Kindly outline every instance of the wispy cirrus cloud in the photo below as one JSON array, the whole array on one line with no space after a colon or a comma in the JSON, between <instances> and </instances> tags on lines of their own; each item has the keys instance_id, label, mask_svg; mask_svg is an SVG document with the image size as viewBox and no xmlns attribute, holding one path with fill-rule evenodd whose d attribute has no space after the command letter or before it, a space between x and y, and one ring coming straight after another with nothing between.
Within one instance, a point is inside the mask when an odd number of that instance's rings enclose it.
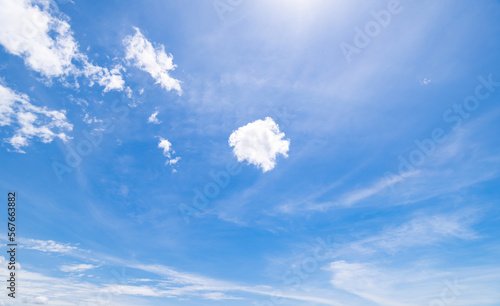
<instances>
[{"instance_id":1,"label":"wispy cirrus cloud","mask_svg":"<svg viewBox=\"0 0 500 306\"><path fill-rule=\"evenodd\" d=\"M19 239L23 246L25 248L39 251L49 253L72 254L72 253L81 251L79 248L70 244L65 244L50 240L41 240L35 239L21 238Z\"/></svg>"},{"instance_id":2,"label":"wispy cirrus cloud","mask_svg":"<svg viewBox=\"0 0 500 306\"><path fill-rule=\"evenodd\" d=\"M439 214L433 214L423 211L417 213L415 217L399 225L385 227L380 233L337 246L332 262L323 267L325 271L331 272L331 283L335 288L344 290L365 300L358 305L369 302L384 305L431 305L439 302L440 295L447 286L453 286L458 281L457 290L461 291L455 297L457 305L466 305L475 299L481 300L485 297L490 298L495 296L492 290L482 288L478 290L482 293L470 291L470 287L480 288L485 281L479 278L483 277L489 281L498 281L495 269L488 271L488 266L480 267L481 272L474 267L465 266L450 268L443 268L439 263L439 256L431 254L414 262L409 255L416 249L450 243L463 243L480 238L472 226L479 221L478 212L468 209L456 212ZM399 265L394 265L394 261L404 261ZM406 252L403 257L399 256L402 252ZM453 294L447 293L448 297Z\"/></svg>"},{"instance_id":3,"label":"wispy cirrus cloud","mask_svg":"<svg viewBox=\"0 0 500 306\"><path fill-rule=\"evenodd\" d=\"M424 212L420 212L413 218L399 225L386 227L381 233L367 237L363 239L355 241L339 249L338 255L346 255L359 253L366 254L381 252L390 254L394 254L400 251L416 247L428 246L446 242L454 239L467 241L479 238L478 234L474 231L472 227L478 220L477 212L472 210L463 210L458 212L443 214L431 214Z\"/></svg>"},{"instance_id":4,"label":"wispy cirrus cloud","mask_svg":"<svg viewBox=\"0 0 500 306\"><path fill-rule=\"evenodd\" d=\"M289 300L302 301L324 305L342 305L333 299L294 292L287 288L279 291L279 295L272 287L259 285L250 286L237 284L190 273L180 272L169 267L161 265L144 265L128 264L129 267L153 273L166 278L166 281L159 282L156 287L144 286L137 290L141 295L152 294L151 296L164 296L173 298L200 297L209 300L244 300L248 294L260 296L266 296L283 300ZM129 294L127 288L114 286L107 288L119 294Z\"/></svg>"},{"instance_id":5,"label":"wispy cirrus cloud","mask_svg":"<svg viewBox=\"0 0 500 306\"><path fill-rule=\"evenodd\" d=\"M64 265L60 267L60 270L64 272L81 272L96 268L99 266L88 264L76 264L74 265Z\"/></svg>"},{"instance_id":6,"label":"wispy cirrus cloud","mask_svg":"<svg viewBox=\"0 0 500 306\"><path fill-rule=\"evenodd\" d=\"M99 279L86 278L85 280L65 277L56 277L20 268L23 276L24 302L35 304L36 301L58 305L72 305L79 303L97 304L112 301L121 305L134 305L146 303L149 298L160 297L164 299L180 300L195 299L208 302L235 301L244 301L252 297L266 296L283 300L308 302L326 305L341 305L331 299L293 292L286 289L278 294L270 286L253 285L249 286L236 284L195 274L183 272L161 265L143 265L111 260L112 267L103 265L103 269L111 270L109 278ZM73 248L51 241L43 241L31 239L23 239L22 243L42 252L71 255ZM127 277L126 274L120 275L116 274L117 264L124 268L152 273L160 277L146 280L150 285L137 284L137 279ZM81 272L98 267L94 265L77 264L58 267L62 272ZM7 277L7 270L0 271L0 276ZM6 259L0 256L0 264L6 264ZM0 301L7 301L5 296L1 296ZM138 282L143 283L144 279ZM51 286L47 287L48 282Z\"/></svg>"},{"instance_id":7,"label":"wispy cirrus cloud","mask_svg":"<svg viewBox=\"0 0 500 306\"><path fill-rule=\"evenodd\" d=\"M129 61L132 65L150 74L156 82L158 84L167 91L175 90L180 95L182 91L179 80L175 79L170 76L170 71L173 71L177 67L173 62L173 56L166 53L164 45L159 44L153 45L141 32L138 27L134 27L135 33L136 34L127 36L123 41L126 55L125 59Z\"/></svg>"},{"instance_id":8,"label":"wispy cirrus cloud","mask_svg":"<svg viewBox=\"0 0 500 306\"><path fill-rule=\"evenodd\" d=\"M334 185L338 192L332 193L333 187L303 198L291 200L278 206L277 211L282 213L293 214L305 211L324 211L337 207L350 207L357 204L370 205L401 205L414 203L446 195L450 195L480 183L492 180L500 176L498 152L488 147L487 141L476 135L481 135L481 131L487 130L487 126L499 118L500 112L495 111L471 120L463 124L459 129L453 130L448 133L444 142L436 146L432 153L426 155L423 163L419 165L413 165L409 163L400 172L397 166L398 159L394 158L394 169L388 169L364 185L352 187L345 184L347 180L342 179L339 183ZM342 191L343 185L348 187ZM460 163L460 167L455 166Z\"/></svg>"},{"instance_id":9,"label":"wispy cirrus cloud","mask_svg":"<svg viewBox=\"0 0 500 306\"><path fill-rule=\"evenodd\" d=\"M356 305L365 305L369 303L374 303L380 305L448 305L490 305L500 297L499 293L491 288L490 284L500 282L498 275L499 270L497 267L483 266L446 269L441 269L434 267L430 264L422 262L401 267L389 267L379 264L341 260L337 260L328 265L325 270L331 272L331 283L333 287L338 288L362 298Z\"/></svg>"},{"instance_id":10,"label":"wispy cirrus cloud","mask_svg":"<svg viewBox=\"0 0 500 306\"><path fill-rule=\"evenodd\" d=\"M458 305L466 305L478 297L482 300L495 299L495 295L484 284L498 279L496 271L483 267L479 272L467 268L445 271L433 268L429 265L419 266L412 266L402 269L381 266L374 262L358 262L352 255L350 260L337 259L323 267L322 271L331 273L331 285L337 290L345 291L357 296L360 300L340 294L334 297L326 292L319 291L313 294L307 290L294 291L286 287L274 287L258 285L244 285L177 270L168 266L137 263L106 257L107 264L102 265L122 266L132 270L148 272L158 276L147 278L147 285L133 277L120 279L114 282L103 280L96 283L92 282L52 277L26 271L27 287L34 296L27 297L33 300L40 296L49 303L59 303L66 306L75 301L98 301L103 294L114 301L134 301L140 303L149 298L160 298L177 300L198 299L208 301L244 301L250 299L272 299L290 303L313 303L321 305L362 305L367 302L389 305L420 305L438 297L444 286L448 283L455 284L458 277L458 284L462 293ZM404 240L413 241L415 246L422 245L422 241L411 240L417 236L426 243L434 243L444 237L457 237L461 239L468 239L475 236L467 227L467 222L462 222L459 216L452 216L446 220L445 215L430 216L431 221L426 222L419 218L410 221L398 227L387 229L380 234L363 240L357 243L381 250L393 250L395 244ZM50 241L25 239L21 242L44 252L70 254L75 247ZM96 268L96 265L76 264L58 268L67 272L78 272ZM42 283L53 283L52 291L42 289ZM398 237L397 241L386 244L391 237ZM471 292L468 288L476 288L478 292ZM481 278L477 279L478 273L483 273Z\"/></svg>"}]
</instances>

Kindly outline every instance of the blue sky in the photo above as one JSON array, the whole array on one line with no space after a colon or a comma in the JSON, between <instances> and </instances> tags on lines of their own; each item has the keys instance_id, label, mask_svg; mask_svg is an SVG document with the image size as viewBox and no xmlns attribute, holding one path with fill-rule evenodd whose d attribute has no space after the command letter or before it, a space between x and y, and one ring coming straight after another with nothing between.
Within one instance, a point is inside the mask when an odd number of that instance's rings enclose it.
<instances>
[{"instance_id":1,"label":"blue sky","mask_svg":"<svg viewBox=\"0 0 500 306\"><path fill-rule=\"evenodd\" d=\"M498 138L500 111L500 1L407 1L245 0L167 1L0 0L0 186L5 194L12 190L18 193L19 277L18 301L29 304L74 305L500 305L499 228L500 145ZM6 305L13 303L5 292L0 299ZM7 257L0 257L5 268Z\"/></svg>"}]
</instances>

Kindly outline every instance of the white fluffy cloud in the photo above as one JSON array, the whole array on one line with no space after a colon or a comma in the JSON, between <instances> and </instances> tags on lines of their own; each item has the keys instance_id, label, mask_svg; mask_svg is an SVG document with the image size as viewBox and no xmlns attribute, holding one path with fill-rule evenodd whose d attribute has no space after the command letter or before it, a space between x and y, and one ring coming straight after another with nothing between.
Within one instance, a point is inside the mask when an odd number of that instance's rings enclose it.
<instances>
[{"instance_id":1,"label":"white fluffy cloud","mask_svg":"<svg viewBox=\"0 0 500 306\"><path fill-rule=\"evenodd\" d=\"M171 143L166 139L160 138L160 141L158 145L159 148L163 149L163 152L164 156L169 157L171 156Z\"/></svg>"},{"instance_id":2,"label":"white fluffy cloud","mask_svg":"<svg viewBox=\"0 0 500 306\"><path fill-rule=\"evenodd\" d=\"M63 79L69 76L79 76L83 75L89 79L91 85L95 82L105 87L105 92L111 90L123 90L124 82L121 75L120 68L116 67L111 70L91 64L85 55L79 52L78 44L73 37L73 33L68 22L68 17L56 12L51 1L37 0L0 0L0 43L8 52L24 59L26 65L49 79L56 77Z\"/></svg>"},{"instance_id":3,"label":"white fluffy cloud","mask_svg":"<svg viewBox=\"0 0 500 306\"><path fill-rule=\"evenodd\" d=\"M278 125L274 122L272 118L268 117L264 120L258 120L241 127L230 135L229 140L229 146L234 147L233 151L239 162L246 161L261 168L265 172L274 168L276 164L276 159L279 154L288 157L287 153L289 149L290 141L282 138L286 135L279 131Z\"/></svg>"},{"instance_id":4,"label":"white fluffy cloud","mask_svg":"<svg viewBox=\"0 0 500 306\"><path fill-rule=\"evenodd\" d=\"M148 123L160 124L161 122L157 117L157 116L159 113L159 111L155 111L148 119Z\"/></svg>"},{"instance_id":5,"label":"white fluffy cloud","mask_svg":"<svg viewBox=\"0 0 500 306\"><path fill-rule=\"evenodd\" d=\"M173 165L177 163L181 158L182 157L178 157L172 158L172 154L175 154L175 151L172 150L172 146L170 142L166 139L160 137L160 141L157 147L163 150L163 155L168 158L166 164Z\"/></svg>"},{"instance_id":6,"label":"white fluffy cloud","mask_svg":"<svg viewBox=\"0 0 500 306\"><path fill-rule=\"evenodd\" d=\"M72 59L78 56L78 46L73 37L69 24L65 21L54 17L48 12L49 8L49 2L22 0L0 0L0 42L9 53L23 57L27 65L34 70L39 72L48 77L60 76L71 73L73 69Z\"/></svg>"},{"instance_id":7,"label":"white fluffy cloud","mask_svg":"<svg viewBox=\"0 0 500 306\"><path fill-rule=\"evenodd\" d=\"M14 135L7 140L18 152L25 153L21 148L25 147L29 145L30 140L37 139L47 144L57 138L65 142L70 138L64 132L71 131L73 127L67 120L65 115L65 111L50 110L45 107L41 107L31 104L28 96L24 94L19 94L8 88L0 84L0 126L11 126L14 130Z\"/></svg>"},{"instance_id":8,"label":"white fluffy cloud","mask_svg":"<svg viewBox=\"0 0 500 306\"><path fill-rule=\"evenodd\" d=\"M173 63L173 56L165 52L164 46L160 44L155 46L145 38L138 28L135 28L136 33L132 36L132 35L127 36L123 41L125 47L126 57L132 64L151 75L156 81L156 83L161 85L167 91L175 90L181 95L181 90L180 81L171 77L168 72L177 68Z\"/></svg>"}]
</instances>

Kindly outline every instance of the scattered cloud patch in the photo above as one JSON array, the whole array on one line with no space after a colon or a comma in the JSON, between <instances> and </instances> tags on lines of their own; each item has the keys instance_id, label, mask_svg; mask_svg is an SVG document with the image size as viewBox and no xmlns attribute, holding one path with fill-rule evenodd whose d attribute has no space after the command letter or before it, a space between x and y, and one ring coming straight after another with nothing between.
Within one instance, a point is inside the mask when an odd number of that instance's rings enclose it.
<instances>
[{"instance_id":1,"label":"scattered cloud patch","mask_svg":"<svg viewBox=\"0 0 500 306\"><path fill-rule=\"evenodd\" d=\"M288 157L287 153L289 149L290 141L285 139L285 134L279 131L278 125L274 122L272 118L268 117L264 120L258 120L241 127L230 135L229 140L229 146L234 147L233 151L239 162L245 161L258 167L262 168L264 173L275 168L277 155L282 155Z\"/></svg>"},{"instance_id":2,"label":"scattered cloud patch","mask_svg":"<svg viewBox=\"0 0 500 306\"><path fill-rule=\"evenodd\" d=\"M174 158L169 160L168 163L171 165L173 165L177 163L181 158L180 157L176 157Z\"/></svg>"},{"instance_id":3,"label":"scattered cloud patch","mask_svg":"<svg viewBox=\"0 0 500 306\"><path fill-rule=\"evenodd\" d=\"M112 90L122 91L125 87L125 82L122 77L121 70L125 71L124 67L120 65L116 65L113 69L109 70L105 68L91 64L85 60L85 68L83 69L83 73L90 81L90 86L93 86L95 82L104 87L104 92L108 92ZM130 90L128 87L126 89Z\"/></svg>"},{"instance_id":4,"label":"scattered cloud patch","mask_svg":"<svg viewBox=\"0 0 500 306\"><path fill-rule=\"evenodd\" d=\"M173 63L173 55L165 53L165 47L160 44L153 46L153 44L145 38L138 28L134 28L136 32L133 36L131 35L127 36L123 41L126 54L126 58L131 64L148 73L156 80L156 84L160 84L162 88L168 91L175 90L180 94L182 92L179 80L173 78L169 75L169 71L173 70L177 67Z\"/></svg>"},{"instance_id":5,"label":"scattered cloud patch","mask_svg":"<svg viewBox=\"0 0 500 306\"><path fill-rule=\"evenodd\" d=\"M122 66L116 66L110 70L90 63L86 55L82 54L68 22L68 17L57 11L54 2L37 0L1 0L0 5L0 43L8 53L24 58L25 65L50 80L56 77L61 79L66 84L67 77L72 76L77 77L83 75L89 79L91 87L95 82L104 87L104 92L112 90L123 90L124 82L121 74Z\"/></svg>"},{"instance_id":6,"label":"scattered cloud patch","mask_svg":"<svg viewBox=\"0 0 500 306\"><path fill-rule=\"evenodd\" d=\"M89 102L82 98L77 98L72 95L69 95L69 100L73 103L80 106L84 109L89 106Z\"/></svg>"},{"instance_id":7,"label":"scattered cloud patch","mask_svg":"<svg viewBox=\"0 0 500 306\"><path fill-rule=\"evenodd\" d=\"M83 123L84 122L90 125L90 124L97 123L102 123L103 121L102 119L98 119L94 116L95 117L89 117L91 116L87 113L86 113L83 119Z\"/></svg>"},{"instance_id":8,"label":"scattered cloud patch","mask_svg":"<svg viewBox=\"0 0 500 306\"><path fill-rule=\"evenodd\" d=\"M45 107L34 106L27 95L17 93L10 89L0 84L0 126L11 126L14 130L14 135L7 140L14 148L18 152L25 153L22 148L28 146L32 140L36 139L46 143L52 142L56 137L65 142L71 138L65 133L72 130L73 126L68 122L64 111L50 110Z\"/></svg>"},{"instance_id":9,"label":"scattered cloud patch","mask_svg":"<svg viewBox=\"0 0 500 306\"><path fill-rule=\"evenodd\" d=\"M148 123L159 124L162 122L157 118L157 116L159 113L159 111L155 111L148 119Z\"/></svg>"},{"instance_id":10,"label":"scattered cloud patch","mask_svg":"<svg viewBox=\"0 0 500 306\"><path fill-rule=\"evenodd\" d=\"M175 150L172 150L172 146L170 142L166 139L160 137L160 142L159 140L158 148L162 149L163 151L163 155L168 159L166 163L165 164L171 165L175 165L181 158L182 157L177 157L173 158L171 154L175 154ZM174 168L174 173L177 172Z\"/></svg>"}]
</instances>

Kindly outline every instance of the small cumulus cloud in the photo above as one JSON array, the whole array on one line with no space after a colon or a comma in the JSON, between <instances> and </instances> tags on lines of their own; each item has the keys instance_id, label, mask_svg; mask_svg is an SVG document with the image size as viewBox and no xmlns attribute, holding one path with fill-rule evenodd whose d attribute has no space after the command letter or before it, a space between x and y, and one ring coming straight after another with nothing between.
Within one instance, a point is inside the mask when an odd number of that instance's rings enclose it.
<instances>
[{"instance_id":1,"label":"small cumulus cloud","mask_svg":"<svg viewBox=\"0 0 500 306\"><path fill-rule=\"evenodd\" d=\"M159 142L158 147L159 148L163 150L163 155L168 159L165 164L172 165L176 165L181 158L182 157L177 157L173 158L171 154L175 154L175 150L172 150L172 145L168 140L161 137ZM176 168L175 170L174 168L173 173L177 172Z\"/></svg>"},{"instance_id":2,"label":"small cumulus cloud","mask_svg":"<svg viewBox=\"0 0 500 306\"><path fill-rule=\"evenodd\" d=\"M155 111L148 119L148 123L158 124L162 123L161 122L157 117L159 113L159 111Z\"/></svg>"},{"instance_id":3,"label":"small cumulus cloud","mask_svg":"<svg viewBox=\"0 0 500 306\"><path fill-rule=\"evenodd\" d=\"M239 128L230 135L229 140L229 146L234 147L233 151L239 162L245 161L260 168L265 172L273 169L276 164L276 159L278 155L282 155L288 157L287 153L289 150L290 141L284 138L285 134L279 131L279 128L272 118L268 117L263 120L257 120Z\"/></svg>"}]
</instances>

